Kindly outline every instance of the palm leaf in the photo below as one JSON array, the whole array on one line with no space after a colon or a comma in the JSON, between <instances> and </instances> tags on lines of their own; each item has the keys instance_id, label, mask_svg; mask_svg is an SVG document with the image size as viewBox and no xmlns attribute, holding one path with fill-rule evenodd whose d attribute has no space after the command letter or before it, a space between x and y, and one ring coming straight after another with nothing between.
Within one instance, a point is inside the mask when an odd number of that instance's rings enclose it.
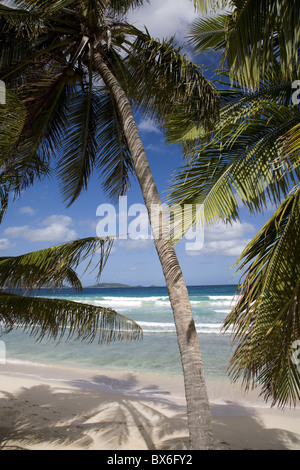
<instances>
[{"instance_id":1,"label":"palm leaf","mask_svg":"<svg viewBox=\"0 0 300 470\"><path fill-rule=\"evenodd\" d=\"M0 258L0 282L2 291L0 293L0 320L2 332L7 332L14 328L22 328L40 340L46 336L53 339L72 338L92 341L98 337L99 343L108 343L115 341L135 340L141 338L142 331L136 323L111 309L54 298L32 297L7 291L23 290L31 293L45 287L54 289L68 285L78 290L82 288L81 283L75 271L81 261L89 261L86 268L87 270L96 254L99 258L94 269L98 268L98 278L103 269L112 245L112 239L100 239L96 237L89 237L19 256Z\"/></svg>"},{"instance_id":2,"label":"palm leaf","mask_svg":"<svg viewBox=\"0 0 300 470\"><path fill-rule=\"evenodd\" d=\"M9 153L11 149L18 139L23 129L25 122L25 108L16 95L12 93L6 89L4 93L0 92L5 96L5 103L0 103L0 159L2 165L4 160Z\"/></svg>"},{"instance_id":3,"label":"palm leaf","mask_svg":"<svg viewBox=\"0 0 300 470\"><path fill-rule=\"evenodd\" d=\"M0 317L1 331L6 333L14 328L21 328L41 340L46 336L53 339L78 339L91 341L97 338L99 343L109 343L115 341L121 341L141 339L142 330L135 322L119 314L111 309L65 300L52 298L32 297L25 295L18 295L13 292L4 292L19 290L33 292L45 287L55 289L67 284L78 290L82 288L81 283L75 271L80 262L89 260L86 269L88 269L95 255L100 257L94 269L98 268L98 278L102 271L109 255L112 244L112 239L100 239L96 237L89 237L19 256L0 258L0 282L2 291L0 293Z\"/></svg>"},{"instance_id":4,"label":"palm leaf","mask_svg":"<svg viewBox=\"0 0 300 470\"><path fill-rule=\"evenodd\" d=\"M117 14L125 15L130 9L138 8L138 7L143 5L144 3L150 1L148 0L110 0L109 4L109 8L114 12Z\"/></svg>"},{"instance_id":5,"label":"palm leaf","mask_svg":"<svg viewBox=\"0 0 300 470\"><path fill-rule=\"evenodd\" d=\"M65 131L65 137L60 150L62 156L58 162L57 166L63 192L64 198L70 205L87 186L90 175L94 169L98 170L102 180L104 189L113 200L125 193L129 185L129 178L133 171L133 166L127 144L122 131L122 125L115 107L110 95L104 88L94 88L93 92L82 91L73 95L69 102L69 109L68 118L70 125ZM100 141L102 145L98 146Z\"/></svg>"},{"instance_id":6,"label":"palm leaf","mask_svg":"<svg viewBox=\"0 0 300 470\"><path fill-rule=\"evenodd\" d=\"M36 34L36 28L39 23L37 15L24 9L17 9L9 7L5 5L1 4L0 7L0 20L2 24L1 32L4 38L4 32L6 35L13 30L16 36L24 37L25 33L28 37Z\"/></svg>"},{"instance_id":7,"label":"palm leaf","mask_svg":"<svg viewBox=\"0 0 300 470\"><path fill-rule=\"evenodd\" d=\"M64 199L71 205L83 189L86 189L88 181L93 169L95 163L97 150L97 143L95 136L97 123L95 118L97 102L95 104L95 97L92 92L91 83L92 78L90 76L90 81L87 90L74 92L68 102L69 111L68 115L69 129L62 144L61 152L62 156L57 165L59 175L63 189Z\"/></svg>"},{"instance_id":8,"label":"palm leaf","mask_svg":"<svg viewBox=\"0 0 300 470\"><path fill-rule=\"evenodd\" d=\"M81 283L75 271L79 263L89 259L88 268L96 254L100 257L94 269L98 268L98 278L104 267L112 247L113 239L103 239L96 237L87 237L89 238L80 239L59 245L14 257L4 257L0 258L0 284L2 288L12 290L19 289L32 291L45 286L50 286L53 288L57 288L66 284L76 289L81 289Z\"/></svg>"},{"instance_id":9,"label":"palm leaf","mask_svg":"<svg viewBox=\"0 0 300 470\"><path fill-rule=\"evenodd\" d=\"M300 137L300 122L291 129L284 134L280 140L281 145L279 158L281 161L285 161L288 159L291 163L291 169L299 165Z\"/></svg>"},{"instance_id":10,"label":"palm leaf","mask_svg":"<svg viewBox=\"0 0 300 470\"><path fill-rule=\"evenodd\" d=\"M46 337L56 340L68 339L77 339L87 341L91 341L98 339L99 344L121 341L138 340L142 338L142 331L138 324L128 318L123 316L108 308L98 307L77 302L69 301L62 299L48 298L26 297L10 293L6 293L0 292L0 321L2 334L10 331L14 328L20 328L34 336L37 340L41 340Z\"/></svg>"},{"instance_id":11,"label":"palm leaf","mask_svg":"<svg viewBox=\"0 0 300 470\"><path fill-rule=\"evenodd\" d=\"M271 71L274 63L280 63L282 75L287 79L291 78L291 74L295 71L299 74L298 46L300 37L299 14L299 6L297 0L290 1L282 0L277 1L269 0L262 2L258 0L249 0L243 4L241 10L237 9L236 25L230 33L228 38L227 57L227 61L230 68L235 71L236 75L241 83L250 86L255 86L259 83L260 75L264 76L265 71Z\"/></svg>"},{"instance_id":12,"label":"palm leaf","mask_svg":"<svg viewBox=\"0 0 300 470\"><path fill-rule=\"evenodd\" d=\"M230 5L230 0L193 0L194 5L197 10L201 13L205 14L210 12L214 12L219 9L221 10L225 8Z\"/></svg>"},{"instance_id":13,"label":"palm leaf","mask_svg":"<svg viewBox=\"0 0 300 470\"><path fill-rule=\"evenodd\" d=\"M0 223L8 207L9 196L11 192L15 191L19 188L18 177L19 169L15 167L12 169L7 161L7 156L19 137L23 129L25 122L25 108L15 95L8 90L3 93L6 102L0 104L0 159L1 163L0 184L0 203L1 207L0 212Z\"/></svg>"},{"instance_id":14,"label":"palm leaf","mask_svg":"<svg viewBox=\"0 0 300 470\"><path fill-rule=\"evenodd\" d=\"M100 124L97 136L103 143L100 154L97 160L97 169L101 175L102 183L104 190L112 200L116 200L120 196L125 195L130 185L130 177L134 177L134 168L127 142L124 135L120 118L112 96L106 92L102 94L101 101L101 106L97 118Z\"/></svg>"},{"instance_id":15,"label":"palm leaf","mask_svg":"<svg viewBox=\"0 0 300 470\"><path fill-rule=\"evenodd\" d=\"M64 8L71 6L77 6L78 9L79 2L72 0L53 0L55 1L47 0L15 0L14 2L18 7L27 11L34 12L43 15L43 13L48 16L55 13L60 11Z\"/></svg>"},{"instance_id":16,"label":"palm leaf","mask_svg":"<svg viewBox=\"0 0 300 470\"><path fill-rule=\"evenodd\" d=\"M300 246L300 216L300 191L298 190L289 196L245 249L237 263L240 263L239 271L245 269L239 290L240 298L237 304L225 320L224 329L232 328L234 333L234 342L238 344L231 361L229 371L234 380L243 377L243 382L245 387L260 385L266 399L272 398L273 404L284 406L288 403L296 404L300 397L300 374L292 359L292 343L300 338L300 312L299 308L300 288L300 264L299 260Z\"/></svg>"},{"instance_id":17,"label":"palm leaf","mask_svg":"<svg viewBox=\"0 0 300 470\"><path fill-rule=\"evenodd\" d=\"M292 105L293 97L293 92L290 82L284 80L278 68L275 81L270 75L266 74L264 80L260 82L259 88L255 90L249 90L242 87L235 81L228 88L228 83L229 73L223 70L217 70L216 72L221 75L222 79L214 81L215 85L223 87L218 89L221 102L219 120L214 125L212 129L210 128L206 131L200 120L197 121L197 117L195 113L188 113L179 108L177 112L173 110L167 117L166 122L166 136L169 143L182 143L185 156L189 156L197 144L202 146L209 143L213 140L217 141L223 129L228 129L231 123L235 126L241 125L247 120L253 118L260 117L265 108L268 109L272 104L284 106L288 106Z\"/></svg>"},{"instance_id":18,"label":"palm leaf","mask_svg":"<svg viewBox=\"0 0 300 470\"><path fill-rule=\"evenodd\" d=\"M287 158L283 165L278 164L278 158L280 147L278 139L298 122L300 118L299 110L293 107L289 108L272 104L260 111L260 116L252 117L246 120L242 119L242 123L230 120L222 126L222 119L220 124L221 130L219 135L211 137L211 142L195 153L189 164L184 166L176 176L169 199L169 204L189 204L194 205L203 204L205 220L210 224L221 218L225 221L238 219L238 206L236 192L251 212L261 211L266 205L268 198L275 204L280 202L283 195L287 196L297 178L299 168L296 168L296 175L287 171L288 164ZM196 218L192 218L187 228L194 223Z\"/></svg>"},{"instance_id":19,"label":"palm leaf","mask_svg":"<svg viewBox=\"0 0 300 470\"><path fill-rule=\"evenodd\" d=\"M218 118L220 100L218 92L214 87L205 77L199 67L189 60L186 55L181 54L181 48L175 47L172 39L161 41L152 39L149 34L140 32L133 43L128 55L128 65L134 79L134 88L130 88L130 92L136 106L141 109L146 115L163 125L166 118L177 105L187 113L193 113L196 120L204 125L215 123Z\"/></svg>"},{"instance_id":20,"label":"palm leaf","mask_svg":"<svg viewBox=\"0 0 300 470\"><path fill-rule=\"evenodd\" d=\"M200 54L204 52L210 53L212 51L222 51L226 49L227 41L227 29L232 16L229 12L228 14L221 14L210 17L200 18L195 21L191 27L189 33L189 41L193 46L196 53Z\"/></svg>"},{"instance_id":21,"label":"palm leaf","mask_svg":"<svg viewBox=\"0 0 300 470\"><path fill-rule=\"evenodd\" d=\"M194 37L192 41L196 44L198 52L208 47L217 50L223 49L222 62L226 59L231 79L237 78L242 85L254 88L258 86L261 79L267 73L272 73L275 79L277 66L280 66L282 76L287 80L291 80L293 73L299 74L299 41L300 37L299 14L299 6L297 0L288 1L284 0L275 1L267 0L263 2L259 0L227 1L218 1L194 0L196 5L202 13L224 8L231 7L230 12L199 20L192 28ZM222 36L222 25L224 30Z\"/></svg>"}]
</instances>

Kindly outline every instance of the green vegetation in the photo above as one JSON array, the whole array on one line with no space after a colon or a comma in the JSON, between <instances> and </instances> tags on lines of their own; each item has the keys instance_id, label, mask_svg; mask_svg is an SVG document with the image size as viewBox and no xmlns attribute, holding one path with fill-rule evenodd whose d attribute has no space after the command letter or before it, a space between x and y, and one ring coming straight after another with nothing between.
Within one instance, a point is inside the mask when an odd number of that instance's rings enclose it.
<instances>
[{"instance_id":1,"label":"green vegetation","mask_svg":"<svg viewBox=\"0 0 300 470\"><path fill-rule=\"evenodd\" d=\"M203 204L205 220L209 224L220 219L227 223L239 218L238 197L253 214L264 210L269 200L279 207L272 217L245 249L238 261L243 272L239 287L240 300L226 320L224 329L233 328L235 349L230 365L230 375L235 379L242 378L245 388L260 386L264 397L281 406L298 403L300 396L300 374L292 359L294 341L300 338L300 276L299 219L300 199L299 186L300 108L294 97L293 82L299 78L299 46L300 30L298 2L284 0L259 2L255 0L224 1L194 0L202 11L222 5L227 11L200 18L193 26L190 37L197 53L222 52L222 76L230 79L232 88L228 87L229 80L218 81L222 97L219 123L211 129L195 124L193 118L174 113L169 120L169 141L181 142L189 161L178 173L171 190L170 201L178 204L191 203ZM196 220L191 217L190 225Z\"/></svg>"},{"instance_id":2,"label":"green vegetation","mask_svg":"<svg viewBox=\"0 0 300 470\"><path fill-rule=\"evenodd\" d=\"M131 177L135 174L140 186L151 222L151 205L156 204L163 213L162 205L133 115L132 105L145 116L153 118L158 125L163 125L168 114L176 107L194 113L196 120L208 125L216 121L219 107L219 95L195 65L170 40L158 41L128 23L124 17L129 10L142 4L143 0L15 0L13 8L0 5L0 77L11 91L15 92L26 113L25 121L21 131L17 130L16 139L12 138L10 150L2 157L5 164L3 179L8 171L17 173L17 180L4 194L1 205L6 208L9 191L19 191L33 183L36 178L48 173L54 162L65 203L70 206L87 187L92 173L96 171L100 175L105 192L114 200L127 191ZM211 437L210 432L211 420L200 349L186 286L171 239L155 238L155 244L164 275L174 316L182 362L185 385L191 449L205 449L210 447Z\"/></svg>"}]
</instances>

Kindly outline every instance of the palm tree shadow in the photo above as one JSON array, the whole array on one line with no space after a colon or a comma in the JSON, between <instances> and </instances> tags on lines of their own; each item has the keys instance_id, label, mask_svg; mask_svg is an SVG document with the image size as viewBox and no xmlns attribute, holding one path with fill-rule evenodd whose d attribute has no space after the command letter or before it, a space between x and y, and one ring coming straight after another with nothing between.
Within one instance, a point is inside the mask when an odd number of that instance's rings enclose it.
<instances>
[{"instance_id":1,"label":"palm tree shadow","mask_svg":"<svg viewBox=\"0 0 300 470\"><path fill-rule=\"evenodd\" d=\"M116 390L122 390L122 394L112 391L103 391L103 382L110 386L112 381L108 376L96 376L90 383L90 388L84 388L88 384L82 380L72 384L73 388L59 387L53 388L46 384L34 385L29 388L22 387L17 394L2 392L0 396L0 449L37 447L42 448L52 446L63 448L92 449L135 449L138 444L141 449L176 448L179 439L181 443L187 439L187 431L185 407L177 407L170 412L171 401L164 397L164 392L155 385L143 389L143 395L139 394L138 384L132 380L113 380L113 384ZM155 393L160 394L159 400L155 398Z\"/></svg>"},{"instance_id":2,"label":"palm tree shadow","mask_svg":"<svg viewBox=\"0 0 300 470\"><path fill-rule=\"evenodd\" d=\"M249 407L228 401L223 405L212 405L212 425L215 444L215 448L222 450L289 450L292 442L293 447L299 448L300 444L300 435L284 429L276 428L266 428L262 420L253 407Z\"/></svg>"},{"instance_id":3,"label":"palm tree shadow","mask_svg":"<svg viewBox=\"0 0 300 470\"><path fill-rule=\"evenodd\" d=\"M134 376L129 374L125 379L113 379L104 375L95 376L88 382L80 380L70 382L71 388L61 386L51 387L46 384L34 385L28 388L23 387L15 394L0 391L0 449L41 448L57 447L61 449L74 448L78 449L135 450L143 449L156 450L188 449L188 432L185 406L174 405L169 398L167 392L156 385L152 385L142 388ZM286 430L274 429L266 429L255 413L255 409L230 403L224 405L212 405L213 425L213 433L215 448L221 450L233 448L240 449L254 448L259 440L272 443L271 449L288 449L287 441L300 446L300 437ZM255 442L248 439L250 435L257 437ZM235 427L234 419L240 425L239 430ZM225 417L229 406L230 414Z\"/></svg>"}]
</instances>

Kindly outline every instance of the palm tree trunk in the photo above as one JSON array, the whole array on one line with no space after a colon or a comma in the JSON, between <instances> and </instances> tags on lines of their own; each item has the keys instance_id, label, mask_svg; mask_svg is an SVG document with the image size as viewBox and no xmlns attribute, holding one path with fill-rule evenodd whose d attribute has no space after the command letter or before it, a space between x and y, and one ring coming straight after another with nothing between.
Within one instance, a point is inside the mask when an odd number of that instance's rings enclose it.
<instances>
[{"instance_id":1,"label":"palm tree trunk","mask_svg":"<svg viewBox=\"0 0 300 470\"><path fill-rule=\"evenodd\" d=\"M190 441L190 449L210 449L211 443L211 417L199 343L193 318L188 293L173 245L170 240L160 237L154 237L156 248L163 271L173 312L182 364L185 390ZM140 185L152 228L154 223L152 209L154 204L162 209L161 202L135 121L130 103L125 93L117 80L99 54L95 59L99 73L115 99L123 123L124 133L126 137L135 169L136 175Z\"/></svg>"}]
</instances>

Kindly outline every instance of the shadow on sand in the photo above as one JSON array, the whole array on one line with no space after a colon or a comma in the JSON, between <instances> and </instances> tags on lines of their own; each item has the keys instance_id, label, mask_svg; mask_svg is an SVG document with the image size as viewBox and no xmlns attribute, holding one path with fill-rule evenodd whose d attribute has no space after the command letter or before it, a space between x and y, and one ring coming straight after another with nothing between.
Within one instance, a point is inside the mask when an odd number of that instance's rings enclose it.
<instances>
[{"instance_id":1,"label":"shadow on sand","mask_svg":"<svg viewBox=\"0 0 300 470\"><path fill-rule=\"evenodd\" d=\"M139 384L135 378L129 374L125 379L112 379L104 375L98 375L88 381L80 380L68 382L68 387L56 383L55 388L45 384L21 388L17 394L11 394L0 390L0 449L20 448L25 449L34 446L41 448L53 447L85 449L134 450L144 449L155 450L187 449L187 427L186 410L184 406L177 406L168 398L168 393L156 385L139 388ZM272 448L285 449L287 439L300 445L299 436L277 429L265 429L254 411L241 406L233 405L229 420L242 418L245 437L250 433L260 436L272 443ZM230 442L222 440L224 426L230 426L224 415L225 405L212 405L214 438L218 449L228 449L233 447ZM240 448L249 448L246 440ZM233 427L233 436L236 431ZM225 433L228 437L228 428Z\"/></svg>"}]
</instances>

